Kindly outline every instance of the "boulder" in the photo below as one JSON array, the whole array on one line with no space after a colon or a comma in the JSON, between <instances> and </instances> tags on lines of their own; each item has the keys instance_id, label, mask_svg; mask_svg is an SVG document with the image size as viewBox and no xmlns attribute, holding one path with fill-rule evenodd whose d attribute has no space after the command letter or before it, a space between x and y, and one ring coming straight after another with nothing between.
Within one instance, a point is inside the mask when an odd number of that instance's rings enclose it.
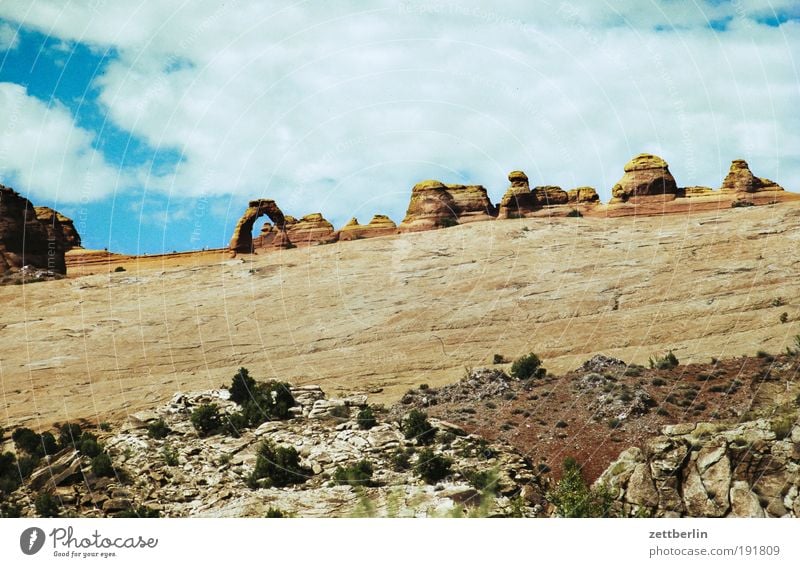
<instances>
[{"instance_id":1,"label":"boulder","mask_svg":"<svg viewBox=\"0 0 800 567\"><path fill-rule=\"evenodd\" d=\"M750 170L746 161L742 159L737 159L732 161L729 171L722 183L721 192L726 193L753 193L763 191L784 191L783 187L768 179L755 177Z\"/></svg>"},{"instance_id":2,"label":"boulder","mask_svg":"<svg viewBox=\"0 0 800 567\"><path fill-rule=\"evenodd\" d=\"M568 198L568 202L571 204L584 204L599 203L600 199L595 189L587 186L585 186L572 189L567 192Z\"/></svg>"},{"instance_id":3,"label":"boulder","mask_svg":"<svg viewBox=\"0 0 800 567\"><path fill-rule=\"evenodd\" d=\"M447 191L452 198L456 216L459 224L478 221L493 220L497 213L495 208L488 197L487 191L482 185L447 185Z\"/></svg>"},{"instance_id":4,"label":"boulder","mask_svg":"<svg viewBox=\"0 0 800 567\"><path fill-rule=\"evenodd\" d=\"M337 232L337 236L338 240L346 241L390 235L398 233L396 224L386 215L376 214L367 225L361 225L355 217L351 219L348 223Z\"/></svg>"},{"instance_id":5,"label":"boulder","mask_svg":"<svg viewBox=\"0 0 800 567\"><path fill-rule=\"evenodd\" d=\"M547 186L538 186L533 189L535 199L539 207L545 207L557 205L566 205L569 201L569 195L558 186L545 185Z\"/></svg>"},{"instance_id":6,"label":"boulder","mask_svg":"<svg viewBox=\"0 0 800 567\"><path fill-rule=\"evenodd\" d=\"M323 217L321 213L312 213L301 218L290 224L287 221L287 233L291 243L297 246L305 246L331 243L337 241L337 235L332 224Z\"/></svg>"},{"instance_id":7,"label":"boulder","mask_svg":"<svg viewBox=\"0 0 800 567\"><path fill-rule=\"evenodd\" d=\"M17 272L28 265L48 272L62 274L66 274L65 253L65 239L63 229L56 215L52 216L52 224L45 223L37 217L33 204L10 188L0 185L0 276L13 272Z\"/></svg>"},{"instance_id":8,"label":"boulder","mask_svg":"<svg viewBox=\"0 0 800 567\"><path fill-rule=\"evenodd\" d=\"M624 175L612 190L612 202L627 202L634 199L645 197L661 197L665 199L674 199L678 192L675 180L669 171L667 163L660 157L649 154L639 154L624 166Z\"/></svg>"},{"instance_id":9,"label":"boulder","mask_svg":"<svg viewBox=\"0 0 800 567\"><path fill-rule=\"evenodd\" d=\"M436 180L427 180L416 184L413 189L406 215L399 227L400 232L415 232L448 227L458 224L456 204L446 185Z\"/></svg>"},{"instance_id":10,"label":"boulder","mask_svg":"<svg viewBox=\"0 0 800 567\"><path fill-rule=\"evenodd\" d=\"M502 219L519 218L525 217L537 210L538 206L534 193L530 189L527 175L524 172L516 170L509 173L508 178L511 184L501 200L498 210L498 218Z\"/></svg>"}]
</instances>

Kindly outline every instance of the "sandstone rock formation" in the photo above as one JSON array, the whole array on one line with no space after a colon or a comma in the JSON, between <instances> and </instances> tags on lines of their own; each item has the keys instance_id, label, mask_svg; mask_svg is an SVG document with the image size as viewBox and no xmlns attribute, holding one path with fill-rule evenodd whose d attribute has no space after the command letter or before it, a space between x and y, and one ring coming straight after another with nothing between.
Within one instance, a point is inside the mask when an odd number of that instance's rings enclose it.
<instances>
[{"instance_id":1,"label":"sandstone rock formation","mask_svg":"<svg viewBox=\"0 0 800 567\"><path fill-rule=\"evenodd\" d=\"M691 198L696 197L705 197L714 196L715 192L712 188L704 186L688 186L690 187L679 188L678 193L679 197Z\"/></svg>"},{"instance_id":2,"label":"sandstone rock formation","mask_svg":"<svg viewBox=\"0 0 800 567\"><path fill-rule=\"evenodd\" d=\"M593 187L583 186L567 191L569 204L594 204L599 203L600 199L596 191Z\"/></svg>"},{"instance_id":3,"label":"sandstone rock formation","mask_svg":"<svg viewBox=\"0 0 800 567\"><path fill-rule=\"evenodd\" d=\"M230 250L237 252L253 252L252 232L255 221L262 216L266 215L274 222L275 236L269 240L274 248L287 248L293 246L286 232L286 219L274 200L258 199L249 202L248 208L238 222L235 228L230 244ZM262 230L262 235L266 234Z\"/></svg>"},{"instance_id":4,"label":"sandstone rock formation","mask_svg":"<svg viewBox=\"0 0 800 567\"><path fill-rule=\"evenodd\" d=\"M458 224L455 201L442 182L435 180L428 180L418 183L413 187L410 201L405 217L399 227L400 232L414 232L448 227Z\"/></svg>"},{"instance_id":5,"label":"sandstone rock formation","mask_svg":"<svg viewBox=\"0 0 800 567\"><path fill-rule=\"evenodd\" d=\"M719 423L682 424L664 427L661 436L651 439L643 449L634 447L625 451L609 466L596 483L610 488L617 509L625 515L645 514L662 517L690 516L695 517L800 517L800 423L775 418L772 422L764 419L727 426Z\"/></svg>"},{"instance_id":6,"label":"sandstone rock formation","mask_svg":"<svg viewBox=\"0 0 800 567\"><path fill-rule=\"evenodd\" d=\"M511 171L508 176L511 185L502 198L499 205L498 216L499 219L521 218L527 216L538 208L534 194L530 189L527 175L521 171Z\"/></svg>"},{"instance_id":7,"label":"sandstone rock formation","mask_svg":"<svg viewBox=\"0 0 800 567\"><path fill-rule=\"evenodd\" d=\"M659 200L667 200L674 199L678 191L675 180L669 171L667 163L660 157L649 154L639 154L624 166L625 173L618 183L613 186L611 203L634 201L651 198L659 198Z\"/></svg>"},{"instance_id":8,"label":"sandstone rock formation","mask_svg":"<svg viewBox=\"0 0 800 567\"><path fill-rule=\"evenodd\" d=\"M320 244L325 244L335 242L337 238L333 225L323 217L321 213L313 213L303 217L299 220L292 219L294 222L288 222L290 217L286 216L287 222L287 232L291 243L297 246L304 246Z\"/></svg>"},{"instance_id":9,"label":"sandstone rock formation","mask_svg":"<svg viewBox=\"0 0 800 567\"><path fill-rule=\"evenodd\" d=\"M742 159L737 159L732 161L729 172L724 179L720 191L726 193L752 193L764 191L783 191L783 187L768 179L755 177L750 170L746 161Z\"/></svg>"},{"instance_id":10,"label":"sandstone rock formation","mask_svg":"<svg viewBox=\"0 0 800 567\"><path fill-rule=\"evenodd\" d=\"M455 213L459 224L478 221L493 220L496 215L496 211L494 206L488 197L487 191L482 185L447 185L447 191L452 198L454 205Z\"/></svg>"},{"instance_id":11,"label":"sandstone rock formation","mask_svg":"<svg viewBox=\"0 0 800 567\"><path fill-rule=\"evenodd\" d=\"M367 225L360 225L355 217L350 220L347 224L338 231L338 239L344 241L383 236L394 234L398 232L396 224L386 215L375 214Z\"/></svg>"},{"instance_id":12,"label":"sandstone rock formation","mask_svg":"<svg viewBox=\"0 0 800 567\"><path fill-rule=\"evenodd\" d=\"M0 185L0 276L19 271L27 265L48 272L60 274L67 273L64 256L65 246L63 231L57 217L53 216L53 224L48 224L37 218L36 211L30 202L10 188Z\"/></svg>"},{"instance_id":13,"label":"sandstone rock formation","mask_svg":"<svg viewBox=\"0 0 800 567\"><path fill-rule=\"evenodd\" d=\"M75 227L72 219L48 207L35 207L35 210L37 218L52 228L53 234L63 241L65 251L69 251L73 248L81 248L81 238Z\"/></svg>"},{"instance_id":14,"label":"sandstone rock formation","mask_svg":"<svg viewBox=\"0 0 800 567\"><path fill-rule=\"evenodd\" d=\"M569 197L566 191L563 191L559 186L546 185L548 186L538 186L533 189L534 196L537 204L540 207L549 207L559 205L566 205L569 201Z\"/></svg>"}]
</instances>

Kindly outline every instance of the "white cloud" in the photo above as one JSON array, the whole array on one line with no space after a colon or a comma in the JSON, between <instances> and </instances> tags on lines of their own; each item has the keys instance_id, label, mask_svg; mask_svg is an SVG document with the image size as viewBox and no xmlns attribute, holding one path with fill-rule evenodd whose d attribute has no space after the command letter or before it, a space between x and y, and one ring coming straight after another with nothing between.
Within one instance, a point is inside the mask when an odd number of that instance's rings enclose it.
<instances>
[{"instance_id":1,"label":"white cloud","mask_svg":"<svg viewBox=\"0 0 800 567\"><path fill-rule=\"evenodd\" d=\"M15 28L8 24L4 23L0 23L0 51L7 51L15 49L19 42L16 28Z\"/></svg>"},{"instance_id":2,"label":"white cloud","mask_svg":"<svg viewBox=\"0 0 800 567\"><path fill-rule=\"evenodd\" d=\"M117 183L117 171L105 162L102 155L92 148L93 134L75 126L69 110L57 103L50 106L27 94L22 86L11 83L0 83L0 180L23 190L37 205L86 202L102 197L114 189Z\"/></svg>"},{"instance_id":3,"label":"white cloud","mask_svg":"<svg viewBox=\"0 0 800 567\"><path fill-rule=\"evenodd\" d=\"M171 176L139 172L141 185L180 196L233 194L241 198L269 196L294 215L319 209L338 223L384 211L401 218L412 183L424 177L485 184L497 201L506 187L505 173L524 168L535 184L595 185L606 198L632 154L654 150L668 160L679 183L718 186L732 158L746 157L758 175L773 178L790 188L800 189L800 161L796 156L800 83L795 54L800 52L800 30L796 21L770 28L756 19L797 10L789 0L766 4L744 0L734 3L624 2L519 2L484 8L452 3L408 2L291 3L231 2L143 2L134 11L117 3L62 3L40 0L34 4L2 2L0 14L67 40L118 48L119 56L97 80L101 101L113 122L156 146L180 150L183 160ZM707 23L725 20L728 31L714 32Z\"/></svg>"}]
</instances>

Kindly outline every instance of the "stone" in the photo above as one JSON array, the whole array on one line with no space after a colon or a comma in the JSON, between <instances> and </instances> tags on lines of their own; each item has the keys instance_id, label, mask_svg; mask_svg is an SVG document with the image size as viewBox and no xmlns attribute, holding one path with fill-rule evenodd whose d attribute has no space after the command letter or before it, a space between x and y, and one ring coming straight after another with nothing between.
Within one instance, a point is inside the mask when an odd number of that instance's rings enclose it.
<instances>
[{"instance_id":1,"label":"stone","mask_svg":"<svg viewBox=\"0 0 800 567\"><path fill-rule=\"evenodd\" d=\"M662 158L649 154L639 154L624 166L624 175L612 189L612 203L635 201L639 198L660 197L666 200L674 199L678 192L675 180L670 172L667 164Z\"/></svg>"},{"instance_id":2,"label":"stone","mask_svg":"<svg viewBox=\"0 0 800 567\"><path fill-rule=\"evenodd\" d=\"M688 198L697 197L713 196L715 193L713 189L709 187L703 186L691 186L683 188L679 188L679 196Z\"/></svg>"},{"instance_id":3,"label":"stone","mask_svg":"<svg viewBox=\"0 0 800 567\"><path fill-rule=\"evenodd\" d=\"M768 179L755 177L752 173L746 161L742 159L737 159L732 161L730 168L728 173L723 181L720 191L724 193L752 193L764 191L784 191L783 187Z\"/></svg>"},{"instance_id":4,"label":"stone","mask_svg":"<svg viewBox=\"0 0 800 567\"><path fill-rule=\"evenodd\" d=\"M66 274L65 252L67 245L63 227L55 211L47 218L53 222L46 222L39 219L32 203L10 188L0 185L0 276L18 272L27 266L53 274Z\"/></svg>"},{"instance_id":5,"label":"stone","mask_svg":"<svg viewBox=\"0 0 800 567\"><path fill-rule=\"evenodd\" d=\"M736 481L732 483L729 497L731 505L731 510L729 516L745 518L761 518L765 517L765 513L759 501L758 497L750 488L747 482L743 481Z\"/></svg>"},{"instance_id":6,"label":"stone","mask_svg":"<svg viewBox=\"0 0 800 567\"><path fill-rule=\"evenodd\" d=\"M569 195L558 186L545 185L547 186L538 186L533 189L535 199L539 207L547 207L557 205L566 205L569 201Z\"/></svg>"},{"instance_id":7,"label":"stone","mask_svg":"<svg viewBox=\"0 0 800 567\"><path fill-rule=\"evenodd\" d=\"M444 228L458 224L456 206L454 199L442 182L435 180L427 180L418 183L413 187L410 201L405 217L399 227L399 232L413 232Z\"/></svg>"},{"instance_id":8,"label":"stone","mask_svg":"<svg viewBox=\"0 0 800 567\"><path fill-rule=\"evenodd\" d=\"M511 171L508 176L511 185L502 198L498 208L498 219L505 219L522 218L528 216L539 208L535 195L530 189L527 175L521 171Z\"/></svg>"},{"instance_id":9,"label":"stone","mask_svg":"<svg viewBox=\"0 0 800 567\"><path fill-rule=\"evenodd\" d=\"M635 466L628 482L625 498L627 502L649 508L657 508L659 501L659 495L656 489L647 463L638 463Z\"/></svg>"},{"instance_id":10,"label":"stone","mask_svg":"<svg viewBox=\"0 0 800 567\"><path fill-rule=\"evenodd\" d=\"M76 474L80 471L80 454L73 449L65 449L54 455L43 459L44 465L32 473L29 480L30 487L35 490L40 490L45 487L53 488L58 486L70 477Z\"/></svg>"},{"instance_id":11,"label":"stone","mask_svg":"<svg viewBox=\"0 0 800 567\"><path fill-rule=\"evenodd\" d=\"M367 225L360 225L355 217L354 217L343 227L338 231L338 239L345 241L392 235L398 232L396 224L386 215L376 214Z\"/></svg>"},{"instance_id":12,"label":"stone","mask_svg":"<svg viewBox=\"0 0 800 567\"><path fill-rule=\"evenodd\" d=\"M287 226L287 232L290 242L296 246L306 246L331 243L336 241L338 237L334 229L333 225L324 218L320 212L307 215Z\"/></svg>"},{"instance_id":13,"label":"stone","mask_svg":"<svg viewBox=\"0 0 800 567\"><path fill-rule=\"evenodd\" d=\"M72 219L48 207L35 207L36 217L48 226L52 226L55 237L62 241L65 252L75 248L81 248L81 238L76 228Z\"/></svg>"},{"instance_id":14,"label":"stone","mask_svg":"<svg viewBox=\"0 0 800 567\"><path fill-rule=\"evenodd\" d=\"M568 198L568 202L571 204L595 204L600 202L599 196L593 187L585 186L572 189L567 192Z\"/></svg>"},{"instance_id":15,"label":"stone","mask_svg":"<svg viewBox=\"0 0 800 567\"><path fill-rule=\"evenodd\" d=\"M447 191L450 195L452 199L458 223L463 224L471 222L491 220L495 218L497 213L495 208L488 196L487 191L482 185L447 185Z\"/></svg>"},{"instance_id":16,"label":"stone","mask_svg":"<svg viewBox=\"0 0 800 567\"><path fill-rule=\"evenodd\" d=\"M265 215L274 223L276 234L275 238L280 240L276 247L286 247L286 241L290 242L285 232L286 220L283 213L277 205L274 200L264 199L249 201L247 209L236 225L230 243L231 251L249 253L253 251L253 242L252 233L254 224L257 219Z\"/></svg>"}]
</instances>

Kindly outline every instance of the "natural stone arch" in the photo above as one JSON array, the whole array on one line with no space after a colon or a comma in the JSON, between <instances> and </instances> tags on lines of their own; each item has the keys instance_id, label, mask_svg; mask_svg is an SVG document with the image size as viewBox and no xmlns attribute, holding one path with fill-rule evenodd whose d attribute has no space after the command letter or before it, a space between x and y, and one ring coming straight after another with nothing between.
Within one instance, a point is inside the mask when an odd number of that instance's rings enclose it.
<instances>
[{"instance_id":1,"label":"natural stone arch","mask_svg":"<svg viewBox=\"0 0 800 567\"><path fill-rule=\"evenodd\" d=\"M275 240L276 247L287 247L291 245L286 230L286 219L274 200L260 199L249 202L247 209L236 225L230 244L230 249L237 252L252 252L253 242L252 232L256 220L264 215L268 216L281 236Z\"/></svg>"}]
</instances>

